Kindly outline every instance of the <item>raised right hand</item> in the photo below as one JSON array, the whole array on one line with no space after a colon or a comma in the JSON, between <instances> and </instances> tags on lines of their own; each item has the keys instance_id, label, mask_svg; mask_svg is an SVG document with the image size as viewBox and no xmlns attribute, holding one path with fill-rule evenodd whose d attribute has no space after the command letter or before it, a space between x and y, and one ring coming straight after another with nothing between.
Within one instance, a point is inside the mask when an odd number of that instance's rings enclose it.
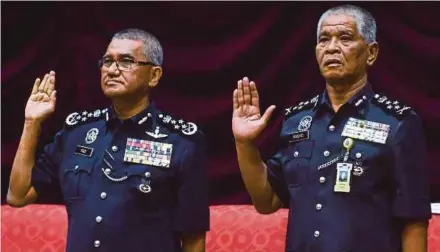
<instances>
[{"instance_id":1,"label":"raised right hand","mask_svg":"<svg viewBox=\"0 0 440 252\"><path fill-rule=\"evenodd\" d=\"M55 110L56 99L55 82L55 72L51 71L50 73L45 75L42 81L38 78L36 79L33 87L32 92L27 102L25 110L25 120L32 120L43 121L52 114Z\"/></svg>"},{"instance_id":2,"label":"raised right hand","mask_svg":"<svg viewBox=\"0 0 440 252\"><path fill-rule=\"evenodd\" d=\"M246 76L243 80L239 80L237 86L233 93L233 106L232 129L236 141L243 142L250 142L256 139L261 133L267 125L268 120L275 109L275 105L272 105L266 110L262 116L260 112L259 99L258 92L255 84L252 80L249 84L249 80Z\"/></svg>"}]
</instances>

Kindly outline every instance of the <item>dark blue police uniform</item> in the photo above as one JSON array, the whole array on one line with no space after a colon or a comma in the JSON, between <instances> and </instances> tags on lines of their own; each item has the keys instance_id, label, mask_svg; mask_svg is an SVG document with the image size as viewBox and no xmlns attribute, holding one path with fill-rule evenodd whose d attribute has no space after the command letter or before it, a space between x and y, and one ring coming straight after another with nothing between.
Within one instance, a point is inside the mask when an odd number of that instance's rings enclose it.
<instances>
[{"instance_id":1,"label":"dark blue police uniform","mask_svg":"<svg viewBox=\"0 0 440 252\"><path fill-rule=\"evenodd\" d=\"M286 109L286 117L283 123L279 147L276 153L267 161L269 182L278 196L290 208L286 244L286 251L294 252L338 252L343 251L366 252L394 252L401 251L401 230L406 220L428 220L431 216L426 165L426 146L420 118L411 108L387 97L373 92L372 87L368 84L335 113L326 92L311 99Z\"/></svg>"},{"instance_id":2,"label":"dark blue police uniform","mask_svg":"<svg viewBox=\"0 0 440 252\"><path fill-rule=\"evenodd\" d=\"M203 232L209 230L209 216L206 150L203 136L194 123L175 118L156 109L152 102L148 108L128 120L119 120L111 107L107 109L71 113L67 118L65 126L55 137L53 142L46 146L42 155L37 161L32 174L32 183L38 194L49 194L54 190L61 190L65 200L68 216L68 228L67 251L131 251L174 252L181 251L180 233Z\"/></svg>"}]
</instances>

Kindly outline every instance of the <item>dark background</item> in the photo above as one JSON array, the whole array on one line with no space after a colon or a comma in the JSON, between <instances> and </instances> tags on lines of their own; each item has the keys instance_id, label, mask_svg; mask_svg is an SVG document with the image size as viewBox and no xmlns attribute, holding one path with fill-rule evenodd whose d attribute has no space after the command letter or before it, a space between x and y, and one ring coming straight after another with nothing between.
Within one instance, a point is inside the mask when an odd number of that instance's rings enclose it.
<instances>
[{"instance_id":1,"label":"dark background","mask_svg":"<svg viewBox=\"0 0 440 252\"><path fill-rule=\"evenodd\" d=\"M158 37L164 49L164 77L153 95L157 105L162 110L197 123L205 133L209 146L209 160L211 204L238 204L251 202L243 185L237 164L234 143L231 129L232 93L238 79L247 76L257 82L263 108L275 103L277 109L260 142L262 156L268 157L274 148L284 108L323 92L324 84L315 60L316 26L321 14L327 9L345 2L124 2L2 2L1 19L1 121L1 161L2 201L6 194L11 166L22 130L25 105L36 77L41 77L52 68L57 74L57 112L45 124L39 151L61 127L66 116L73 111L107 107L109 103L101 93L99 85L99 70L96 62L103 54L112 34L126 28L134 27L146 30ZM413 107L423 120L429 149L430 181L433 201L440 200L440 85L440 24L439 20L440 2L354 2L368 10L375 16L378 26L379 58L370 72L369 79L376 92L382 92Z\"/></svg>"}]
</instances>

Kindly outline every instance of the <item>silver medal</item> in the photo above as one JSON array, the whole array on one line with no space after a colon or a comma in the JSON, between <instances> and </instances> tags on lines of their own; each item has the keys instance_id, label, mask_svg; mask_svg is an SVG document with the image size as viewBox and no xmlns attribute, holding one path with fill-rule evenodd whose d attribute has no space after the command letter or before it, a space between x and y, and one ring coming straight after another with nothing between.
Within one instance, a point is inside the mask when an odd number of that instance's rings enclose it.
<instances>
[{"instance_id":1,"label":"silver medal","mask_svg":"<svg viewBox=\"0 0 440 252\"><path fill-rule=\"evenodd\" d=\"M138 187L139 191L146 194L146 193L150 193L151 191L152 190L150 185L146 184L140 184Z\"/></svg>"},{"instance_id":2,"label":"silver medal","mask_svg":"<svg viewBox=\"0 0 440 252\"><path fill-rule=\"evenodd\" d=\"M363 174L364 170L362 167L358 166L354 166L353 171L353 175L357 176L361 176Z\"/></svg>"}]
</instances>

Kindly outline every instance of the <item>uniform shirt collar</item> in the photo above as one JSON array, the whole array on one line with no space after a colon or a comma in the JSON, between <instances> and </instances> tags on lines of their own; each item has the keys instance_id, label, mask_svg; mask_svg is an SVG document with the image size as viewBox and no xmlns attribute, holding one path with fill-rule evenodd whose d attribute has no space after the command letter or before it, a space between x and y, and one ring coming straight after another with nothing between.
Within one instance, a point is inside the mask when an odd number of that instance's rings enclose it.
<instances>
[{"instance_id":1,"label":"uniform shirt collar","mask_svg":"<svg viewBox=\"0 0 440 252\"><path fill-rule=\"evenodd\" d=\"M149 126L147 127L151 127L153 119L156 117L157 112L156 108L155 103L154 101L150 101L150 103L147 108L130 118L123 120L118 118L115 111L113 105L108 108L106 119L107 124L121 124L127 122L131 122L131 123L140 125L143 124Z\"/></svg>"},{"instance_id":2,"label":"uniform shirt collar","mask_svg":"<svg viewBox=\"0 0 440 252\"><path fill-rule=\"evenodd\" d=\"M348 100L343 106L347 106L351 107L356 110L363 115L365 107L369 100L373 97L374 93L370 83L368 81L365 86L357 93ZM324 91L320 96L318 103L315 109L319 109L324 107L328 108L332 110L332 106L329 98L327 90L324 90Z\"/></svg>"}]
</instances>

